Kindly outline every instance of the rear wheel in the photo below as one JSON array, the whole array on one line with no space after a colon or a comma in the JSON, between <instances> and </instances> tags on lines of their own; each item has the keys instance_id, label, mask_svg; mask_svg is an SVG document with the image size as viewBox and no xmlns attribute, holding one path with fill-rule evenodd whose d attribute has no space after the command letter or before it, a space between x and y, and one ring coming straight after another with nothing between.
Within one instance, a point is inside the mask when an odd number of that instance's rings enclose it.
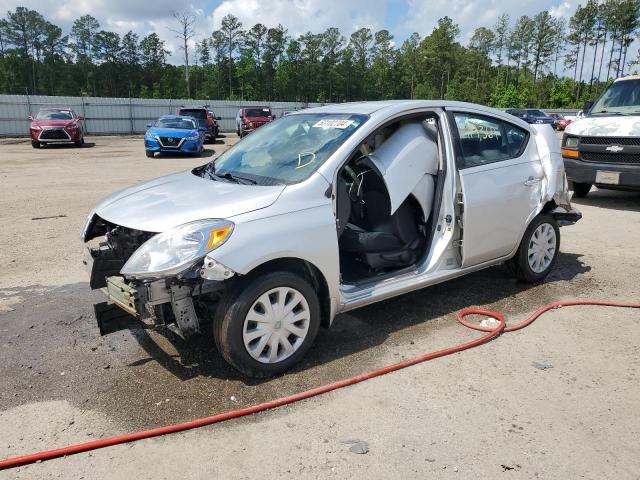
<instances>
[{"instance_id":1,"label":"rear wheel","mask_svg":"<svg viewBox=\"0 0 640 480\"><path fill-rule=\"evenodd\" d=\"M551 271L556 261L560 246L560 232L556 221L551 215L542 214L533 220L526 230L515 257L509 261L509 267L520 279L529 282L537 282L543 280Z\"/></svg>"},{"instance_id":2,"label":"rear wheel","mask_svg":"<svg viewBox=\"0 0 640 480\"><path fill-rule=\"evenodd\" d=\"M221 301L216 311L213 329L216 346L226 361L245 375L253 377L268 377L284 372L300 361L312 345L320 326L320 304L314 289L303 277L290 272L280 271L257 276L245 282L237 283Z\"/></svg>"},{"instance_id":3,"label":"rear wheel","mask_svg":"<svg viewBox=\"0 0 640 480\"><path fill-rule=\"evenodd\" d=\"M151 158L153 158L155 152L151 151L145 150L146 157Z\"/></svg>"},{"instance_id":4,"label":"rear wheel","mask_svg":"<svg viewBox=\"0 0 640 480\"><path fill-rule=\"evenodd\" d=\"M592 184L588 183L577 183L573 182L573 187L574 195L578 198L583 198L587 196L590 191Z\"/></svg>"},{"instance_id":5,"label":"rear wheel","mask_svg":"<svg viewBox=\"0 0 640 480\"><path fill-rule=\"evenodd\" d=\"M41 147L41 143L38 141L31 141L31 144L33 148L38 149Z\"/></svg>"}]
</instances>

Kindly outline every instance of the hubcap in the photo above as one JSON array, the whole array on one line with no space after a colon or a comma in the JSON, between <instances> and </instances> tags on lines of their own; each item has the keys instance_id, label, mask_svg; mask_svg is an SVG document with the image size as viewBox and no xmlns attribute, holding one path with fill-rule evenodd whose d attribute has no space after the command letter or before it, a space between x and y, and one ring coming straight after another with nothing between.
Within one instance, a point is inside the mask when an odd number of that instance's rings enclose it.
<instances>
[{"instance_id":1,"label":"hubcap","mask_svg":"<svg viewBox=\"0 0 640 480\"><path fill-rule=\"evenodd\" d=\"M310 312L308 304L305 298L298 290L288 287L278 287L264 293L253 303L246 316L243 327L243 339L246 350L254 359L262 363L269 364L283 361L295 353L303 343L309 330L310 320Z\"/></svg>"},{"instance_id":2,"label":"hubcap","mask_svg":"<svg viewBox=\"0 0 640 480\"><path fill-rule=\"evenodd\" d=\"M556 253L556 235L554 227L548 223L543 223L536 228L530 239L528 251L528 262L531 269L534 273L540 273L545 271L553 261Z\"/></svg>"}]
</instances>

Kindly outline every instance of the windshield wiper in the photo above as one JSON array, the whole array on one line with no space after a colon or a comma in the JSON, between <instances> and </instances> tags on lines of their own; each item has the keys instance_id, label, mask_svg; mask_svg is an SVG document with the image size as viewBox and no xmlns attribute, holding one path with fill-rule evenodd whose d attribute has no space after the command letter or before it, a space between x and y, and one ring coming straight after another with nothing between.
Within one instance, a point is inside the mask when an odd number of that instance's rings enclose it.
<instances>
[{"instance_id":1,"label":"windshield wiper","mask_svg":"<svg viewBox=\"0 0 640 480\"><path fill-rule=\"evenodd\" d=\"M225 172L224 174L219 174L212 172L208 172L209 176L213 179L218 179L220 178L231 181L238 184L249 184L256 185L258 182L254 180L241 176L236 175L229 172Z\"/></svg>"}]
</instances>

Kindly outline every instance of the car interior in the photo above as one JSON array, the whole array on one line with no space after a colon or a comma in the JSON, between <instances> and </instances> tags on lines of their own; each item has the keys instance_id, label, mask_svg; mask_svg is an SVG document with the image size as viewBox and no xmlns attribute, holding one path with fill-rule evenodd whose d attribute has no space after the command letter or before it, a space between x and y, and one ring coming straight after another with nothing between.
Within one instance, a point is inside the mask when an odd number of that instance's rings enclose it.
<instances>
[{"instance_id":1,"label":"car interior","mask_svg":"<svg viewBox=\"0 0 640 480\"><path fill-rule=\"evenodd\" d=\"M435 191L440 169L437 119L432 116L422 115L386 125L369 136L350 157L338 174L336 201L336 210L341 274L343 283L357 284L380 279L415 265L427 252L432 229L430 220L436 197ZM392 203L385 181L373 160L377 151L383 151L387 157L397 155L398 163L397 168L401 169L412 160L403 158L402 145L407 142L394 142L407 128L412 128L412 136L423 136L422 141L433 145L432 149L423 150L427 167L420 182L421 187L410 193L393 212ZM383 147L388 142L387 148Z\"/></svg>"}]
</instances>

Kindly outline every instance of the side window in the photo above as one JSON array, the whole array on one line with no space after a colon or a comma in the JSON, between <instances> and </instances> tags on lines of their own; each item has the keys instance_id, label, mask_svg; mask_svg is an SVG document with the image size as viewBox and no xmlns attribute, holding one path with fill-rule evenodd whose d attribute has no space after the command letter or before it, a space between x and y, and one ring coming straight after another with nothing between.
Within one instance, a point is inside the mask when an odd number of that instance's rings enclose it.
<instances>
[{"instance_id":1,"label":"side window","mask_svg":"<svg viewBox=\"0 0 640 480\"><path fill-rule=\"evenodd\" d=\"M521 155L526 145L527 141L528 133L522 129L518 127L505 123L505 133L508 145L509 145L511 158L515 158Z\"/></svg>"},{"instance_id":2,"label":"side window","mask_svg":"<svg viewBox=\"0 0 640 480\"><path fill-rule=\"evenodd\" d=\"M526 144L527 132L519 128L494 118L479 115L463 113L454 113L455 122L458 132L460 148L459 168L467 168L504 161L519 156Z\"/></svg>"}]
</instances>

